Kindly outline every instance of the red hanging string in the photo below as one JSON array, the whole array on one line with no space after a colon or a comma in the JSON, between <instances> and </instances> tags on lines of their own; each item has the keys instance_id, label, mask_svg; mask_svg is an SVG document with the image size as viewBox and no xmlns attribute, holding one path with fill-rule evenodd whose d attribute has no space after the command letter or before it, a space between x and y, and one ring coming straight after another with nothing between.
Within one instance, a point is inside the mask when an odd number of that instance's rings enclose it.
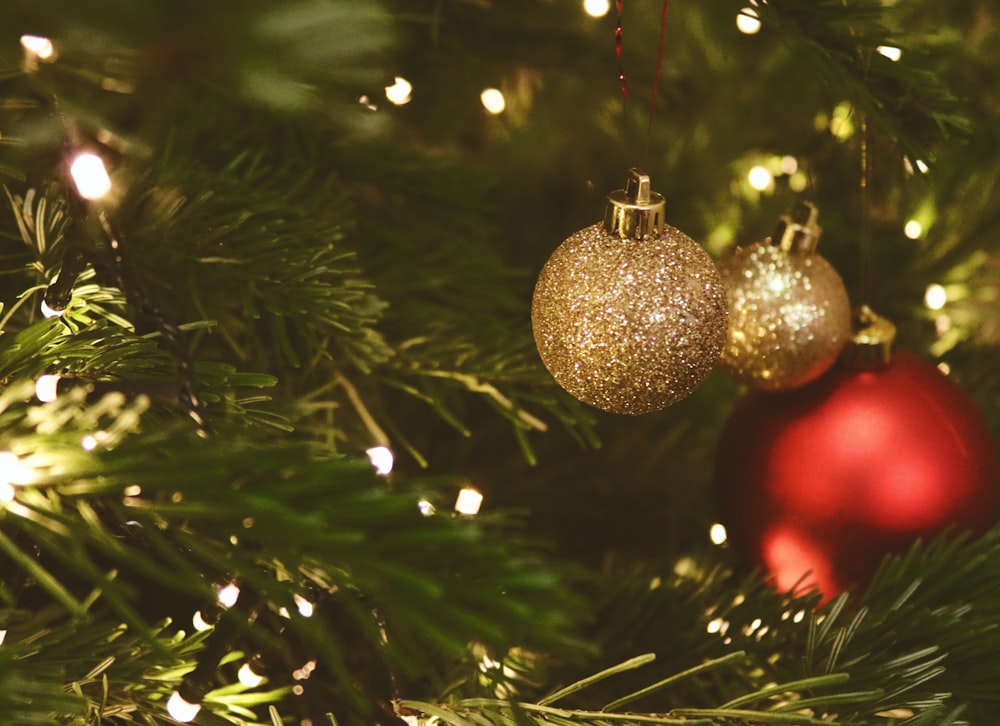
<instances>
[{"instance_id":1,"label":"red hanging string","mask_svg":"<svg viewBox=\"0 0 1000 726\"><path fill-rule=\"evenodd\" d=\"M661 63L664 43L666 22L668 14L669 0L664 0L662 7L660 28L655 70L651 98L647 136L647 150L652 134L658 88L661 75Z\"/></svg>"}]
</instances>

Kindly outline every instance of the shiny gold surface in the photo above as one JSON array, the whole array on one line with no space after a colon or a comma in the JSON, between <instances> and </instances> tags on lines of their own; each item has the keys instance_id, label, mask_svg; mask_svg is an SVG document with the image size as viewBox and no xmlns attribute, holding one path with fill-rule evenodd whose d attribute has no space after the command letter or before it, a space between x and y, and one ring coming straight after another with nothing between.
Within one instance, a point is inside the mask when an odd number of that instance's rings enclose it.
<instances>
[{"instance_id":1,"label":"shiny gold surface","mask_svg":"<svg viewBox=\"0 0 1000 726\"><path fill-rule=\"evenodd\" d=\"M532 304L532 322L536 344L544 364L563 388L583 402L610 412L636 415L659 410L689 395L716 364L726 337L728 316L725 290L711 258L695 241L669 225L662 224L662 235L636 239L612 235L599 223L573 234L556 249L538 277Z\"/></svg>"},{"instance_id":2,"label":"shiny gold surface","mask_svg":"<svg viewBox=\"0 0 1000 726\"><path fill-rule=\"evenodd\" d=\"M829 263L817 254L784 249L766 241L738 248L720 265L720 272L727 289L730 311L728 338L722 356L723 367L737 379L755 388L766 390L785 390L799 387L819 377L832 365L851 336L851 312L848 297L841 278ZM800 230L792 230L792 238L803 236Z\"/></svg>"}]
</instances>

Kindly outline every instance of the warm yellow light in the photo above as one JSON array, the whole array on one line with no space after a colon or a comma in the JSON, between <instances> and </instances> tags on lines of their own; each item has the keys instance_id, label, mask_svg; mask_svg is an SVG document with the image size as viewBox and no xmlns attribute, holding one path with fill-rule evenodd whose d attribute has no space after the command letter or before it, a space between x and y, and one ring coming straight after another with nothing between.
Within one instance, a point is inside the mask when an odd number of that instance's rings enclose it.
<instances>
[{"instance_id":1,"label":"warm yellow light","mask_svg":"<svg viewBox=\"0 0 1000 726\"><path fill-rule=\"evenodd\" d=\"M32 35L21 35L20 40L21 44L24 49L38 58L44 60L49 60L54 59L55 53L54 47L50 39L44 37Z\"/></svg>"},{"instance_id":2,"label":"warm yellow light","mask_svg":"<svg viewBox=\"0 0 1000 726\"><path fill-rule=\"evenodd\" d=\"M834 109L829 125L829 129L835 138L842 141L846 140L852 136L854 132L854 125L852 119L852 109L849 103L843 102Z\"/></svg>"},{"instance_id":3,"label":"warm yellow light","mask_svg":"<svg viewBox=\"0 0 1000 726\"><path fill-rule=\"evenodd\" d=\"M931 284L926 289L924 298L925 306L931 310L940 310L947 302L947 292L945 288L939 284Z\"/></svg>"},{"instance_id":4,"label":"warm yellow light","mask_svg":"<svg viewBox=\"0 0 1000 726\"><path fill-rule=\"evenodd\" d=\"M761 25L757 12L751 8L747 7L741 9L736 18L736 24L739 31L745 34L752 35L760 31Z\"/></svg>"},{"instance_id":5,"label":"warm yellow light","mask_svg":"<svg viewBox=\"0 0 1000 726\"><path fill-rule=\"evenodd\" d=\"M392 470L394 463L394 457L392 451L386 446L379 445L365 450L373 466L378 474L384 476L388 475Z\"/></svg>"},{"instance_id":6,"label":"warm yellow light","mask_svg":"<svg viewBox=\"0 0 1000 726\"><path fill-rule=\"evenodd\" d=\"M205 620L200 610L194 613L192 617L192 624L195 630L200 632L208 630L212 628L212 625Z\"/></svg>"},{"instance_id":7,"label":"warm yellow light","mask_svg":"<svg viewBox=\"0 0 1000 726\"><path fill-rule=\"evenodd\" d=\"M97 446L98 442L96 437L88 434L84 436L81 442L82 448L88 451L94 450Z\"/></svg>"},{"instance_id":8,"label":"warm yellow light","mask_svg":"<svg viewBox=\"0 0 1000 726\"><path fill-rule=\"evenodd\" d=\"M58 393L58 383L61 376L54 374L46 374L41 376L36 380L35 389L35 393L38 400L44 403L52 402L56 400Z\"/></svg>"},{"instance_id":9,"label":"warm yellow light","mask_svg":"<svg viewBox=\"0 0 1000 726\"><path fill-rule=\"evenodd\" d=\"M590 17L599 18L604 17L610 10L611 5L610 0L584 0L583 5L585 13Z\"/></svg>"},{"instance_id":10,"label":"warm yellow light","mask_svg":"<svg viewBox=\"0 0 1000 726\"><path fill-rule=\"evenodd\" d=\"M767 168L758 165L753 167L749 172L747 177L750 184L755 190L764 191L768 189L773 184L773 177L771 173Z\"/></svg>"},{"instance_id":11,"label":"warm yellow light","mask_svg":"<svg viewBox=\"0 0 1000 726\"><path fill-rule=\"evenodd\" d=\"M483 500L483 496L479 491L472 487L465 487L460 491L454 506L455 511L463 515L472 516L478 514Z\"/></svg>"},{"instance_id":12,"label":"warm yellow light","mask_svg":"<svg viewBox=\"0 0 1000 726\"><path fill-rule=\"evenodd\" d=\"M436 510L433 504L429 500L425 499L418 500L418 508L421 514L425 516L430 516L435 514Z\"/></svg>"},{"instance_id":13,"label":"warm yellow light","mask_svg":"<svg viewBox=\"0 0 1000 726\"><path fill-rule=\"evenodd\" d=\"M255 688L264 682L264 677L256 673L252 668L249 663L244 663L238 671L238 678L239 682L248 688Z\"/></svg>"},{"instance_id":14,"label":"warm yellow light","mask_svg":"<svg viewBox=\"0 0 1000 726\"><path fill-rule=\"evenodd\" d=\"M230 583L218 590L217 597L218 603L225 608L231 608L237 603L240 595L240 589L235 583Z\"/></svg>"},{"instance_id":15,"label":"warm yellow light","mask_svg":"<svg viewBox=\"0 0 1000 726\"><path fill-rule=\"evenodd\" d=\"M8 482L0 481L0 503L5 504L11 502L14 498L16 493L14 487Z\"/></svg>"},{"instance_id":16,"label":"warm yellow light","mask_svg":"<svg viewBox=\"0 0 1000 726\"><path fill-rule=\"evenodd\" d=\"M937 364L937 368L946 376L950 374L951 370L950 365L946 362L942 361Z\"/></svg>"},{"instance_id":17,"label":"warm yellow light","mask_svg":"<svg viewBox=\"0 0 1000 726\"><path fill-rule=\"evenodd\" d=\"M49 318L61 316L64 311L51 308L43 299L40 305L40 311L45 318Z\"/></svg>"},{"instance_id":18,"label":"warm yellow light","mask_svg":"<svg viewBox=\"0 0 1000 726\"><path fill-rule=\"evenodd\" d=\"M799 610L793 617L793 623L801 623L804 619L806 614L804 610Z\"/></svg>"},{"instance_id":19,"label":"warm yellow light","mask_svg":"<svg viewBox=\"0 0 1000 726\"><path fill-rule=\"evenodd\" d=\"M297 594L294 597L294 601L300 614L304 617L308 618L312 616L314 612L314 604Z\"/></svg>"},{"instance_id":20,"label":"warm yellow light","mask_svg":"<svg viewBox=\"0 0 1000 726\"><path fill-rule=\"evenodd\" d=\"M927 173L929 169L928 165L922 160L918 159L915 162L917 168L920 173Z\"/></svg>"},{"instance_id":21,"label":"warm yellow light","mask_svg":"<svg viewBox=\"0 0 1000 726\"><path fill-rule=\"evenodd\" d=\"M123 492L125 496L132 497L136 497L141 496L142 490L140 485L130 485L125 487Z\"/></svg>"},{"instance_id":22,"label":"warm yellow light","mask_svg":"<svg viewBox=\"0 0 1000 726\"><path fill-rule=\"evenodd\" d=\"M919 238L923 232L923 226L916 220L910 219L912 220L907 221L904 227L904 233L907 238L914 240Z\"/></svg>"},{"instance_id":23,"label":"warm yellow light","mask_svg":"<svg viewBox=\"0 0 1000 726\"><path fill-rule=\"evenodd\" d=\"M801 192L805 190L808 185L808 178L807 174L800 170L799 170L789 176L788 185L791 190L797 192Z\"/></svg>"},{"instance_id":24,"label":"warm yellow light","mask_svg":"<svg viewBox=\"0 0 1000 726\"><path fill-rule=\"evenodd\" d=\"M169 715L175 720L184 723L192 721L197 715L201 708L200 704L193 704L188 702L180 695L178 691L175 691L167 702L166 709Z\"/></svg>"},{"instance_id":25,"label":"warm yellow light","mask_svg":"<svg viewBox=\"0 0 1000 726\"><path fill-rule=\"evenodd\" d=\"M102 159L94 153L81 153L72 161L70 168L70 173L79 194L85 199L94 200L102 198L110 191L112 186L110 178Z\"/></svg>"},{"instance_id":26,"label":"warm yellow light","mask_svg":"<svg viewBox=\"0 0 1000 726\"><path fill-rule=\"evenodd\" d=\"M901 57L901 49L893 46L877 46L876 51L893 62L899 61Z\"/></svg>"},{"instance_id":27,"label":"warm yellow light","mask_svg":"<svg viewBox=\"0 0 1000 726\"><path fill-rule=\"evenodd\" d=\"M395 76L393 84L385 87L385 93L388 100L395 105L404 105L408 103L412 100L412 84L404 78L399 76Z\"/></svg>"},{"instance_id":28,"label":"warm yellow light","mask_svg":"<svg viewBox=\"0 0 1000 726\"><path fill-rule=\"evenodd\" d=\"M496 115L502 113L505 108L505 98L503 94L499 89L493 88L487 88L482 91L480 98L485 109L490 113Z\"/></svg>"},{"instance_id":29,"label":"warm yellow light","mask_svg":"<svg viewBox=\"0 0 1000 726\"><path fill-rule=\"evenodd\" d=\"M798 170L798 162L795 156L785 155L780 159L780 167L783 174L790 175L795 174Z\"/></svg>"},{"instance_id":30,"label":"warm yellow light","mask_svg":"<svg viewBox=\"0 0 1000 726\"><path fill-rule=\"evenodd\" d=\"M32 471L23 465L15 454L11 452L0 452L0 482L8 484L13 484L20 485L29 483L32 478Z\"/></svg>"},{"instance_id":31,"label":"warm yellow light","mask_svg":"<svg viewBox=\"0 0 1000 726\"><path fill-rule=\"evenodd\" d=\"M713 544L721 546L726 543L728 537L726 527L720 523L715 523L710 526L709 535L710 540Z\"/></svg>"}]
</instances>

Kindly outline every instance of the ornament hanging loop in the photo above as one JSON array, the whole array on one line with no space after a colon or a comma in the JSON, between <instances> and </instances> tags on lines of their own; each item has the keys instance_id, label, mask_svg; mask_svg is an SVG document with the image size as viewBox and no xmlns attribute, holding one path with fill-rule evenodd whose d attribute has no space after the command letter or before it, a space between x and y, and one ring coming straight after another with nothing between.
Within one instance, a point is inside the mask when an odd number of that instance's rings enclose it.
<instances>
[{"instance_id":1,"label":"ornament hanging loop","mask_svg":"<svg viewBox=\"0 0 1000 726\"><path fill-rule=\"evenodd\" d=\"M888 319L877 314L867 305L861 305L855 312L853 321L855 330L851 342L845 350L845 357L849 365L856 370L881 370L888 366L892 358L892 349L897 327Z\"/></svg>"},{"instance_id":2,"label":"ornament hanging loop","mask_svg":"<svg viewBox=\"0 0 1000 726\"><path fill-rule=\"evenodd\" d=\"M659 237L663 234L665 201L662 195L652 191L649 176L633 167L628 172L625 189L616 190L609 194L604 221L604 229L609 235L623 239L643 239L647 237Z\"/></svg>"},{"instance_id":3,"label":"ornament hanging loop","mask_svg":"<svg viewBox=\"0 0 1000 726\"><path fill-rule=\"evenodd\" d=\"M808 254L815 252L823 229L817 224L818 210L811 202L803 201L798 204L790 215L782 215L773 236L774 243L784 251Z\"/></svg>"}]
</instances>

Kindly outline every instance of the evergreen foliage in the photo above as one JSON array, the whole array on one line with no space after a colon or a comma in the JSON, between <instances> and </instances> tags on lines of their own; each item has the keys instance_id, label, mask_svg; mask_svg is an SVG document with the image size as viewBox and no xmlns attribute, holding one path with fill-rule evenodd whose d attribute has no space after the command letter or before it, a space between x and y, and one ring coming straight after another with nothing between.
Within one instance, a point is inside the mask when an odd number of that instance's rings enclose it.
<instances>
[{"instance_id":1,"label":"evergreen foliage","mask_svg":"<svg viewBox=\"0 0 1000 726\"><path fill-rule=\"evenodd\" d=\"M667 200L667 219L718 255L730 244L760 240L802 195L820 207L824 254L844 276L855 302L868 302L899 326L899 345L946 363L1000 437L1000 205L1000 12L991 0L893 3L888 0L774 0L752 4L763 25L756 36L735 29L742 2L671 3L660 70L656 70L662 2L626 0L601 19L587 18L576 0L425 0L90 3L8 0L0 11L0 198L0 472L13 492L0 506L0 722L12 724L172 724L165 703L178 687L205 697L196 724L400 724L479 726L670 724L991 724L1000 694L1000 527L977 540L955 530L886 559L874 583L820 606L816 592L776 592L734 552L707 539L715 509L709 484L718 433L741 390L719 373L669 411L629 420L593 411L558 389L536 356L527 312L536 271L562 238L596 221L629 166L643 165ZM87 202L73 189L68 162L80 150L100 154L114 182L109 198ZM454 513L455 496L469 482L485 495L482 515ZM379 444L396 452L394 473L379 476L364 452ZM412 101L396 107L383 92L397 74L412 82ZM502 115L485 114L478 93L495 85L508 101ZM776 174L769 190L752 190L745 176L757 164ZM947 306L929 311L922 298L930 283L946 286ZM52 38L51 59L23 48L22 35ZM613 30L620 20L627 101L620 88ZM265 681L247 686L236 675L244 662L258 663ZM55 400L35 392L42 375L59 375ZM220 588L239 584L236 604L219 604ZM877 52L880 45L903 50L897 63ZM915 240L903 233L908 219L923 225ZM43 318L42 300L63 314Z\"/></svg>"}]
</instances>

